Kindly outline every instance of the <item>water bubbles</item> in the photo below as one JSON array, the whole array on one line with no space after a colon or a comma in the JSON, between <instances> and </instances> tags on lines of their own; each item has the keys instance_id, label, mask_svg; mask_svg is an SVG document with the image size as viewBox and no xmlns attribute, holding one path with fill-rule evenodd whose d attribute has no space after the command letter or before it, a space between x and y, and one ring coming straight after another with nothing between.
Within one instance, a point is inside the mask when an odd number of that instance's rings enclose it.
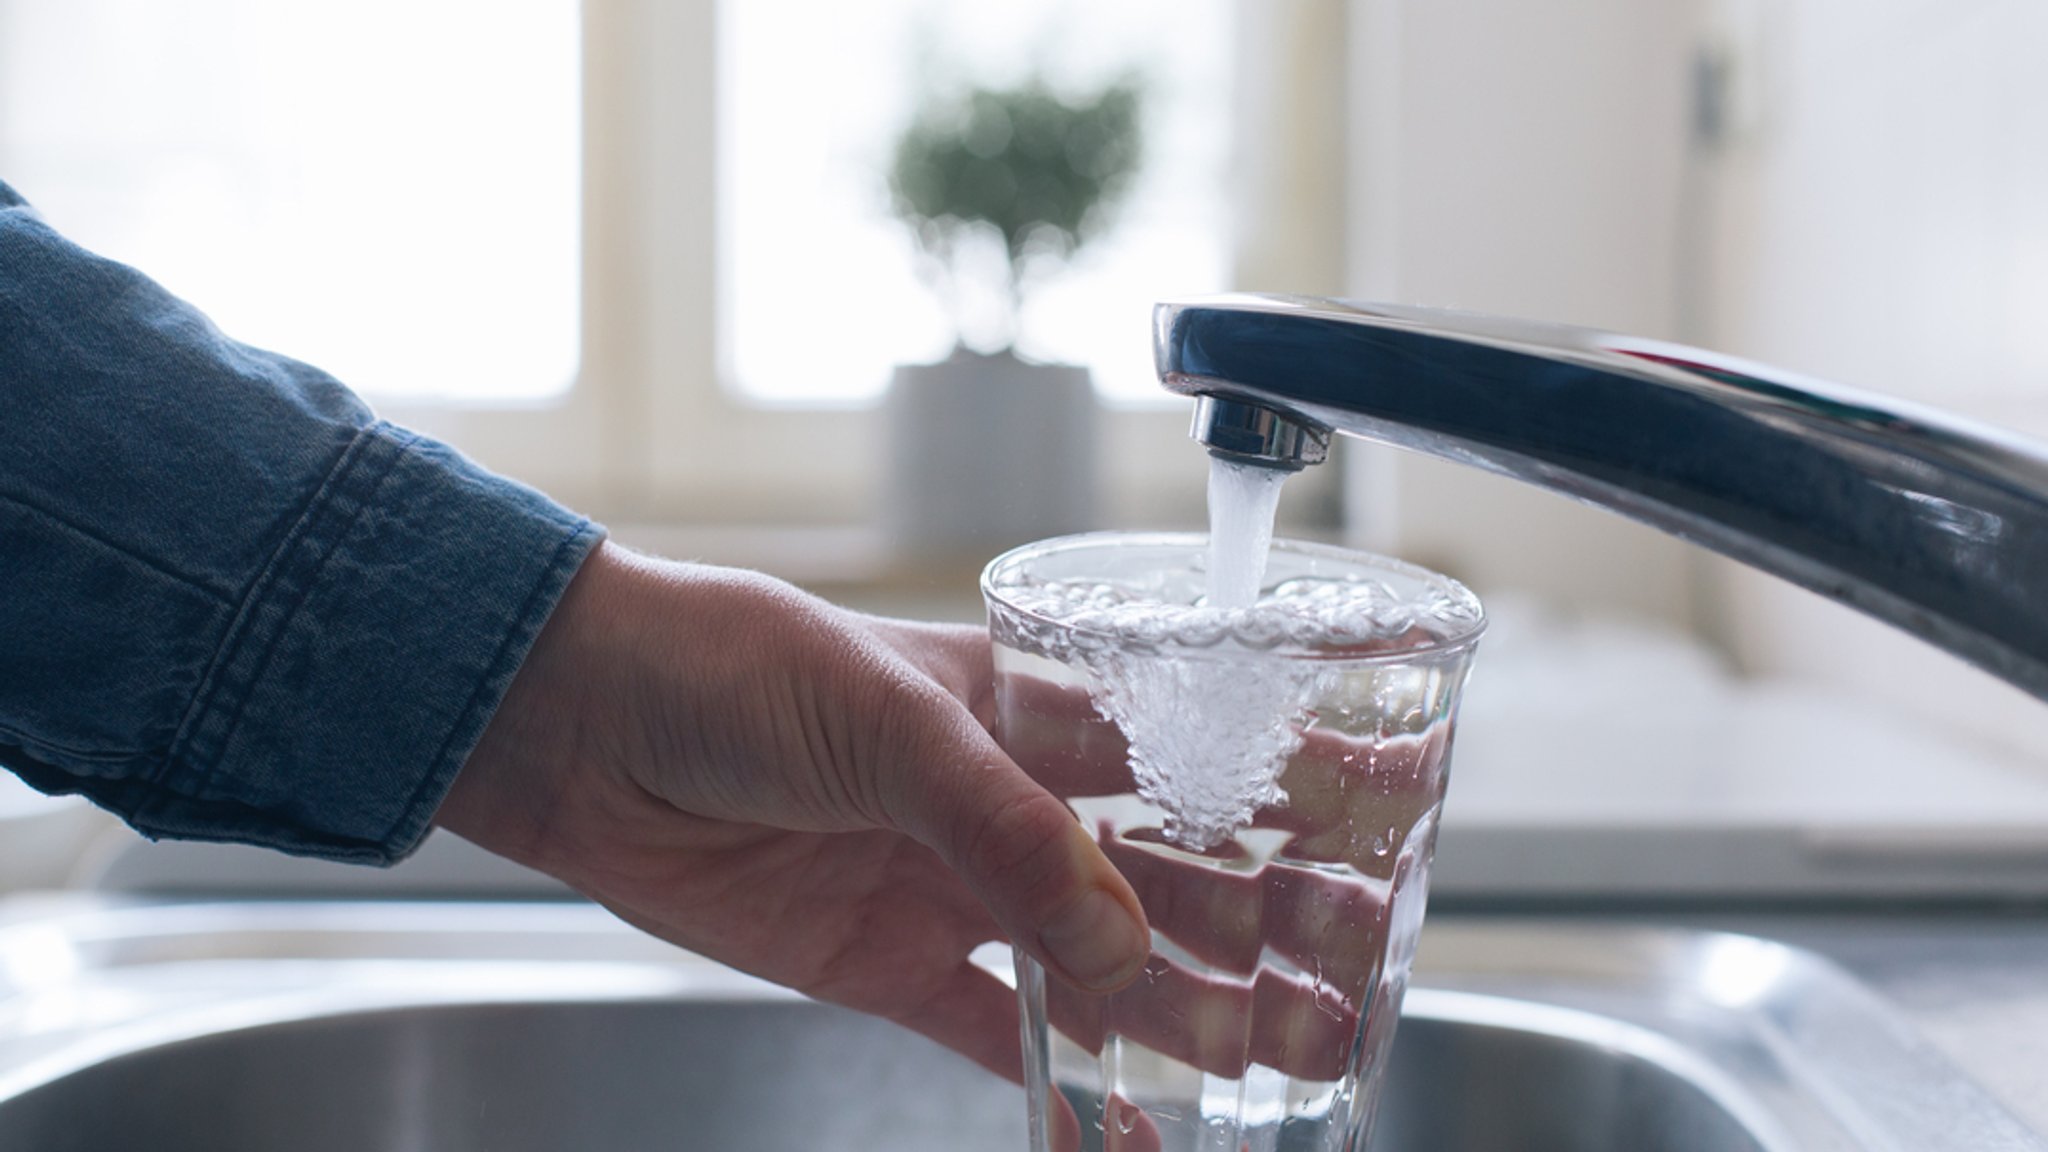
<instances>
[{"instance_id":1,"label":"water bubbles","mask_svg":"<svg viewBox=\"0 0 2048 1152\"><path fill-rule=\"evenodd\" d=\"M1240 645L1253 650L1270 650L1288 639L1291 621L1282 614L1245 610L1235 614L1230 632Z\"/></svg>"},{"instance_id":2,"label":"water bubbles","mask_svg":"<svg viewBox=\"0 0 2048 1152\"><path fill-rule=\"evenodd\" d=\"M1138 644L1148 647L1157 647L1169 642L1174 634L1174 621L1168 611L1161 606L1135 606L1123 628L1125 634Z\"/></svg>"},{"instance_id":3,"label":"water bubbles","mask_svg":"<svg viewBox=\"0 0 2048 1152\"><path fill-rule=\"evenodd\" d=\"M1398 665L1399 659L1466 636L1478 622L1476 600L1449 583L1375 568L1369 576L1280 548L1274 554L1282 576L1242 608L1211 603L1204 572L1184 560L1122 569L1117 578L1061 579L993 569L989 586L1008 607L991 613L994 639L1008 647L1052 659L1086 673L1093 704L1126 738L1135 793L1162 810L1165 836L1178 847L1204 852L1250 823L1255 813L1288 800L1278 778L1316 720L1309 710L1325 700L1376 718L1381 740L1394 734L1387 721L1415 703ZM1457 629L1416 623L1464 612L1470 624ZM1357 720L1340 725L1347 736L1366 736Z\"/></svg>"},{"instance_id":4,"label":"water bubbles","mask_svg":"<svg viewBox=\"0 0 2048 1152\"><path fill-rule=\"evenodd\" d=\"M1219 612L1191 612L1184 615L1178 622L1172 639L1182 646L1193 648L1210 648L1222 642L1230 633L1230 622Z\"/></svg>"},{"instance_id":5,"label":"water bubbles","mask_svg":"<svg viewBox=\"0 0 2048 1152\"><path fill-rule=\"evenodd\" d=\"M1374 639L1381 626L1380 622L1369 615L1336 614L1326 623L1326 636L1331 643L1341 646L1355 646L1364 644Z\"/></svg>"},{"instance_id":6,"label":"water bubbles","mask_svg":"<svg viewBox=\"0 0 2048 1152\"><path fill-rule=\"evenodd\" d=\"M1129 761L1137 794L1164 810L1166 838L1183 847L1201 851L1224 841L1262 809L1285 801L1286 793L1278 784L1279 773L1304 740L1304 717L1320 670L1312 662L1247 659L1189 660L1162 652L1112 652L1089 666L1096 679L1095 704L1121 730L1129 746Z\"/></svg>"},{"instance_id":7,"label":"water bubbles","mask_svg":"<svg viewBox=\"0 0 2048 1152\"><path fill-rule=\"evenodd\" d=\"M1111 646L1163 650L1239 649L1252 652L1397 654L1424 648L1467 630L1475 618L1447 594L1429 587L1403 597L1380 580L1332 577L1300 577L1281 582L1247 608L1212 605L1191 580L1183 587L1123 585L1093 581L1034 581L1003 588L1005 598L1028 617L998 621L1005 640L1021 648L1058 658L1068 650L1099 651Z\"/></svg>"}]
</instances>

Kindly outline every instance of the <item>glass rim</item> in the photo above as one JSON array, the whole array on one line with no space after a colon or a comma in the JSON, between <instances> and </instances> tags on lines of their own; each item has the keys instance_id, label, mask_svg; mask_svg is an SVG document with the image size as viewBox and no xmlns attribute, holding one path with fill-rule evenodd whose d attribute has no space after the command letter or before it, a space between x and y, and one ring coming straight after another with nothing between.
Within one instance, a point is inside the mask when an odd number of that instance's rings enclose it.
<instances>
[{"instance_id":1,"label":"glass rim","mask_svg":"<svg viewBox=\"0 0 2048 1152\"><path fill-rule=\"evenodd\" d=\"M1305 650L1272 650L1266 653L1277 659L1345 663L1395 665L1460 654L1476 646L1490 623L1480 600L1463 582L1423 566L1381 554L1337 545L1275 536L1270 543L1273 551L1326 559L1415 579L1440 589L1472 608L1472 624L1449 636L1397 651L1373 653L1317 652ZM1201 554L1207 550L1207 533L1103 530L1049 538L1011 548L992 559L983 569L978 583L986 605L1017 617L1068 632L1119 642L1128 639L1110 631L1078 625L1020 606L997 583L999 572L1046 556L1123 546L1182 548ZM1200 658L1218 653L1214 647L1172 645L1177 657Z\"/></svg>"}]
</instances>

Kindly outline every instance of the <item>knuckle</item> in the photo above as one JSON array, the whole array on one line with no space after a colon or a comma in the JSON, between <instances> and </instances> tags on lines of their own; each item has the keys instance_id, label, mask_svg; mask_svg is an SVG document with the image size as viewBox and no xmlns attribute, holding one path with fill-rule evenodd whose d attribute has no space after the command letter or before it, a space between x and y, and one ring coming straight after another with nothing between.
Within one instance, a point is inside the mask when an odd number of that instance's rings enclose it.
<instances>
[{"instance_id":1,"label":"knuckle","mask_svg":"<svg viewBox=\"0 0 2048 1152\"><path fill-rule=\"evenodd\" d=\"M1030 899L1058 896L1071 854L1065 817L1034 797L1026 795L1008 798L976 813L967 823L967 835L959 857L964 868L987 882Z\"/></svg>"}]
</instances>

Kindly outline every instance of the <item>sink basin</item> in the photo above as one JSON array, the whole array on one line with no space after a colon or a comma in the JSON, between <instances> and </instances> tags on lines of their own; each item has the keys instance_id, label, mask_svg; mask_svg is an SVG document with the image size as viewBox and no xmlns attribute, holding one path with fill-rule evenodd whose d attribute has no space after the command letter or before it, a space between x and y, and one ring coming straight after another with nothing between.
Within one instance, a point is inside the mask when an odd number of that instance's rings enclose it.
<instances>
[{"instance_id":1,"label":"sink basin","mask_svg":"<svg viewBox=\"0 0 2048 1152\"><path fill-rule=\"evenodd\" d=\"M1023 1106L1019 1089L894 1026L806 1000L644 938L589 907L571 904L122 904L69 901L13 912L0 926L0 1147L56 1152L140 1148L161 1152L460 1152L796 1149L1023 1149ZM2046 1147L1896 1022L1883 1004L1826 962L1795 949L1745 937L1669 930L1447 918L1430 925L1394 1054L1375 1152L1782 1152L1835 1149L2040 1150Z\"/></svg>"}]
</instances>

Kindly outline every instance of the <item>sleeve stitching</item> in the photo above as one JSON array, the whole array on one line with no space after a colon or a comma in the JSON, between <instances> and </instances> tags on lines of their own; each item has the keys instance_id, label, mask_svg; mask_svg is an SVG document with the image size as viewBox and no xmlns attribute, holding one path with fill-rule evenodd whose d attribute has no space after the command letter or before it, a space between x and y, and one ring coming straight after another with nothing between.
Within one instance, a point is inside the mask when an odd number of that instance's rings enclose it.
<instances>
[{"instance_id":1,"label":"sleeve stitching","mask_svg":"<svg viewBox=\"0 0 2048 1152\"><path fill-rule=\"evenodd\" d=\"M411 437L384 439L390 427L379 422L360 429L248 590L228 632L202 680L155 783L167 793L193 799L203 797L217 774L219 758L237 727L251 691L316 583L317 577L368 504L366 500L352 498L350 490L360 483L372 494L411 443ZM274 626L266 629L260 617L273 594L296 576L296 587L288 589L292 600L281 611ZM373 477L359 478L363 457L380 441L396 447ZM263 644L248 673L238 676L234 669L251 643ZM178 768L191 760L196 779L180 781ZM155 815L156 803L134 813L138 823ZM223 712L222 696L232 697L232 707ZM293 570L308 561L312 563L302 574Z\"/></svg>"}]
</instances>

